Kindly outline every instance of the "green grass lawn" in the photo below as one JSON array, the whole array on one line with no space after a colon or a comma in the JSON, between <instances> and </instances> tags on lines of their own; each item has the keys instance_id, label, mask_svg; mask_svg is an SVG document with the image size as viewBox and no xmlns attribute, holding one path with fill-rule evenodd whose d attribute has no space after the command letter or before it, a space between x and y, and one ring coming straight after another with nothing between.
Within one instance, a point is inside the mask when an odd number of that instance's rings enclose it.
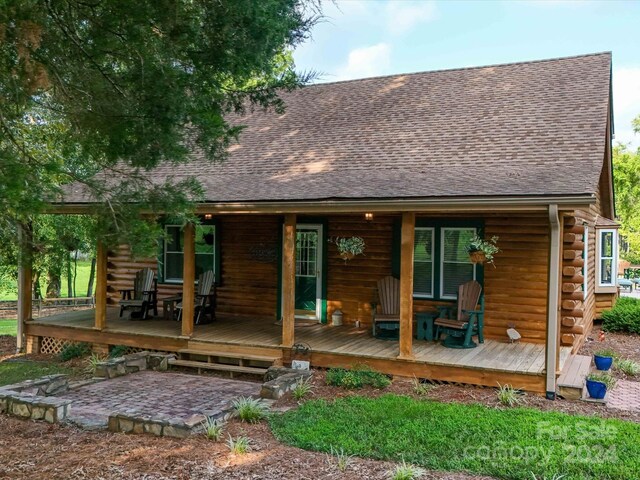
<instances>
[{"instance_id":1,"label":"green grass lawn","mask_svg":"<svg viewBox=\"0 0 640 480\"><path fill-rule=\"evenodd\" d=\"M10 361L0 362L0 386L16 383L29 379L34 379L45 375L61 373L72 373L73 370L55 362Z\"/></svg>"},{"instance_id":2,"label":"green grass lawn","mask_svg":"<svg viewBox=\"0 0 640 480\"><path fill-rule=\"evenodd\" d=\"M5 335L16 336L17 331L17 324L15 319L0 319L0 335Z\"/></svg>"},{"instance_id":3,"label":"green grass lawn","mask_svg":"<svg viewBox=\"0 0 640 480\"><path fill-rule=\"evenodd\" d=\"M90 272L91 261L78 261L76 281L76 296L81 297L86 296ZM0 300L17 300L16 292L10 292L0 291ZM63 276L61 282L62 287L61 292L61 297L67 297L67 279L65 272L63 272ZM43 296L46 294L47 282L45 281L46 277L41 282L41 291Z\"/></svg>"},{"instance_id":4,"label":"green grass lawn","mask_svg":"<svg viewBox=\"0 0 640 480\"><path fill-rule=\"evenodd\" d=\"M448 404L393 395L386 395L376 399L354 396L333 401L316 400L305 403L299 408L271 418L271 426L277 438L283 442L301 448L326 452L343 449L347 454L392 461L405 461L431 469L447 471L465 471L508 479L515 479L552 478L554 474L565 474L564 479L640 479L640 424L612 419L608 420L521 408L502 410L476 405Z\"/></svg>"}]
</instances>

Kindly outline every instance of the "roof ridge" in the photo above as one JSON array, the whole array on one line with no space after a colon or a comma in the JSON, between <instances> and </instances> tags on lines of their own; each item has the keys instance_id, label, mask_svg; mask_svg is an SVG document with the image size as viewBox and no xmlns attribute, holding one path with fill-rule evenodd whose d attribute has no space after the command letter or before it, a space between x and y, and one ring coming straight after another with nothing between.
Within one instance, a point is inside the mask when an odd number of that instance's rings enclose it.
<instances>
[{"instance_id":1,"label":"roof ridge","mask_svg":"<svg viewBox=\"0 0 640 480\"><path fill-rule=\"evenodd\" d=\"M518 65L532 64L565 60L598 56L612 56L612 51L603 51L585 54L580 54L562 57L556 57L541 59L524 61L501 63L492 64L477 66L449 68L409 72L375 76L344 80L338 80L330 82L325 82L306 85L302 88L318 87L343 83L357 82L378 79L417 75L431 73L450 72L482 69L487 68L504 67Z\"/></svg>"}]
</instances>

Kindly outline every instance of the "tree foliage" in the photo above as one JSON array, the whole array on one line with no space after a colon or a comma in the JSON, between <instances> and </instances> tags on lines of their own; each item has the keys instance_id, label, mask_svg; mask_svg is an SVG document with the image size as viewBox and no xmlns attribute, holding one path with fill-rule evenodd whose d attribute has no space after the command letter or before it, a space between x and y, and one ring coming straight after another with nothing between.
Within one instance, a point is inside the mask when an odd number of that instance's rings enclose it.
<instances>
[{"instance_id":1,"label":"tree foliage","mask_svg":"<svg viewBox=\"0 0 640 480\"><path fill-rule=\"evenodd\" d=\"M162 183L149 183L147 172L165 161L179 165L187 160L189 151L199 148L211 162L223 161L227 146L237 138L243 127L227 122L227 114L255 107L282 110L284 106L277 94L279 90L296 88L311 77L295 72L290 50L306 38L318 15L318 6L301 0L87 0L0 0L0 214L1 228L9 228L10 222L30 219L48 203L60 200L64 184L78 181L99 204L94 213L98 216L97 232L108 243L126 242L147 250L153 248L155 215L168 212L183 220L189 217L193 202L202 194L197 180L168 178ZM141 212L149 214L140 222Z\"/></svg>"},{"instance_id":2,"label":"tree foliage","mask_svg":"<svg viewBox=\"0 0 640 480\"><path fill-rule=\"evenodd\" d=\"M613 149L614 182L616 199L616 212L621 224L621 233L629 244L629 253L625 254L632 263L636 263L640 258L640 149L633 151L628 145L618 144ZM640 133L640 115L634 121L634 129L636 133Z\"/></svg>"}]
</instances>

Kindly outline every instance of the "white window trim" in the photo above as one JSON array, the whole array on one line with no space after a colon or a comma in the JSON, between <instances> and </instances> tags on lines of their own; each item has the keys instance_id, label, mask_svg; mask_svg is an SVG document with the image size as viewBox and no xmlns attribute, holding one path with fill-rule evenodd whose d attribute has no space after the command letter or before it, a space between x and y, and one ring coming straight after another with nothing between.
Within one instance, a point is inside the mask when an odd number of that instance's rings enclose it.
<instances>
[{"instance_id":1,"label":"white window trim","mask_svg":"<svg viewBox=\"0 0 640 480\"><path fill-rule=\"evenodd\" d=\"M617 287L617 248L618 250L617 241L617 229L598 229L598 237L599 241L597 246L598 248L596 259L599 267L598 272L598 277L597 279L599 287ZM602 255L602 241L603 235L603 234L612 233L612 255L604 257ZM602 283L602 260L606 260L610 258L612 262L611 273L611 283Z\"/></svg>"},{"instance_id":2,"label":"white window trim","mask_svg":"<svg viewBox=\"0 0 640 480\"><path fill-rule=\"evenodd\" d=\"M434 288L435 278L435 227L416 227L415 230L426 231L431 231L431 262L419 261L414 260L414 264L417 263L431 263L432 266L431 271L431 294L422 293L413 291L413 297L421 299L431 299L435 298L435 293Z\"/></svg>"},{"instance_id":3,"label":"white window trim","mask_svg":"<svg viewBox=\"0 0 640 480\"><path fill-rule=\"evenodd\" d=\"M583 237L584 245L583 258L584 262L583 269L583 299L586 300L588 293L588 253L589 227L585 226L584 234Z\"/></svg>"},{"instance_id":4,"label":"white window trim","mask_svg":"<svg viewBox=\"0 0 640 480\"><path fill-rule=\"evenodd\" d=\"M167 245L167 238L165 237L163 241L163 263L162 267L163 271L163 283L172 284L183 284L183 278L167 278L166 274L167 258L167 253L180 254L184 254L184 250L180 251L172 251L168 252ZM205 224L207 225L196 225L195 229L196 233L198 226L212 226L214 229L214 236L213 253L206 255L211 255L213 258L213 266L214 278L217 278L215 252L216 254L216 243L218 240L215 225ZM168 228L173 227L181 229L182 225L166 224L164 228L165 235ZM204 253L194 255L205 255ZM198 283L198 279L196 279L196 284Z\"/></svg>"},{"instance_id":5,"label":"white window trim","mask_svg":"<svg viewBox=\"0 0 640 480\"><path fill-rule=\"evenodd\" d=\"M440 242L440 283L439 298L447 300L456 300L458 295L444 295L444 269L445 235L445 231L450 230L473 230L477 236L477 227L442 227L440 234L441 235ZM477 265L473 264L473 280L476 280L477 272ZM466 262L446 262L446 263L469 264L472 262L468 261Z\"/></svg>"}]
</instances>

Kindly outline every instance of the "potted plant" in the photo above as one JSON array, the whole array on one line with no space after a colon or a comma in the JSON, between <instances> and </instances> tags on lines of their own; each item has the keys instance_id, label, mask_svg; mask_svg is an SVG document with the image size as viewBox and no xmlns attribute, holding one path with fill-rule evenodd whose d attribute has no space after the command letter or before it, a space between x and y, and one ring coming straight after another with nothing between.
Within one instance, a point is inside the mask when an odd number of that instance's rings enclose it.
<instances>
[{"instance_id":1,"label":"potted plant","mask_svg":"<svg viewBox=\"0 0 640 480\"><path fill-rule=\"evenodd\" d=\"M603 399L605 396L608 390L612 389L615 385L615 379L610 373L592 373L588 375L586 382L586 386L590 397L596 399Z\"/></svg>"},{"instance_id":2,"label":"potted plant","mask_svg":"<svg viewBox=\"0 0 640 480\"><path fill-rule=\"evenodd\" d=\"M340 257L346 261L352 259L357 255L362 255L365 249L365 242L361 237L355 236L353 237L337 237L334 242L337 246Z\"/></svg>"},{"instance_id":3,"label":"potted plant","mask_svg":"<svg viewBox=\"0 0 640 480\"><path fill-rule=\"evenodd\" d=\"M594 362L597 369L603 371L607 371L611 368L615 356L615 352L610 349L602 349L594 352Z\"/></svg>"},{"instance_id":4,"label":"potted plant","mask_svg":"<svg viewBox=\"0 0 640 480\"><path fill-rule=\"evenodd\" d=\"M494 255L500 251L497 246L498 236L492 236L489 240L485 240L477 235L476 234L469 242L466 247L466 250L472 263L483 263L485 262L493 264Z\"/></svg>"}]
</instances>

